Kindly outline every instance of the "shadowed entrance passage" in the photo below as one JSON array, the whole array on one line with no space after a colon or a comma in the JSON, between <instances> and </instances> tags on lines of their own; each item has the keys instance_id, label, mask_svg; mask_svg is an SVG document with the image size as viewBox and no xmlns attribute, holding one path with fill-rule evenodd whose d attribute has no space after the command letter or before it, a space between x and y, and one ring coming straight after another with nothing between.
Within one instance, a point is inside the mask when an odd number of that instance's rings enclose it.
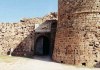
<instances>
[{"instance_id":1,"label":"shadowed entrance passage","mask_svg":"<svg viewBox=\"0 0 100 70\"><path fill-rule=\"evenodd\" d=\"M49 56L50 54L50 43L48 38L44 36L39 36L41 37L37 38L36 42L35 51L35 55L42 56Z\"/></svg>"}]
</instances>

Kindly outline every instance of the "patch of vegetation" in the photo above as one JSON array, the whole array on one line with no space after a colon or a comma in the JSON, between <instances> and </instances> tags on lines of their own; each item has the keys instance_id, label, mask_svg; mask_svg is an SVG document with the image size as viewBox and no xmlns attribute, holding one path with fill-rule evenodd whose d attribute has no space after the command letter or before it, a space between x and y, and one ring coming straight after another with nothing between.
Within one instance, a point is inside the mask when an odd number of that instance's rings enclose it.
<instances>
[{"instance_id":1,"label":"patch of vegetation","mask_svg":"<svg viewBox=\"0 0 100 70\"><path fill-rule=\"evenodd\" d=\"M9 63L15 61L15 57L9 56L0 56L0 62L4 62Z\"/></svg>"}]
</instances>

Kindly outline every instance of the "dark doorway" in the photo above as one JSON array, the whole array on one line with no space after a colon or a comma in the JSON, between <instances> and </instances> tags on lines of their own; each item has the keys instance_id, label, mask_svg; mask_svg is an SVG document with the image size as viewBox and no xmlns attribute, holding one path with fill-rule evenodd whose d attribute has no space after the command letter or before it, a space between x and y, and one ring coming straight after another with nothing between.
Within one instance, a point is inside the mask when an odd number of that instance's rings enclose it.
<instances>
[{"instance_id":1,"label":"dark doorway","mask_svg":"<svg viewBox=\"0 0 100 70\"><path fill-rule=\"evenodd\" d=\"M49 56L50 54L50 42L48 38L49 37L41 36L37 38L35 48L35 55L42 56Z\"/></svg>"}]
</instances>

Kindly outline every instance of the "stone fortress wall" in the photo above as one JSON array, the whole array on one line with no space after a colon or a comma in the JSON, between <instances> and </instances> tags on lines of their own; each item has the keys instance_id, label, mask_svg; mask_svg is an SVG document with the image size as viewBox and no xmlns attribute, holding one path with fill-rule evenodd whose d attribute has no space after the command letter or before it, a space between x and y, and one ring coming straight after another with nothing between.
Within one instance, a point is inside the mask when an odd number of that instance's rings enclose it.
<instances>
[{"instance_id":1,"label":"stone fortress wall","mask_svg":"<svg viewBox=\"0 0 100 70\"><path fill-rule=\"evenodd\" d=\"M47 20L51 20L55 19L56 21L57 17L57 14L55 13L50 13L50 14L45 16L41 18L37 18L23 19L19 21L21 22L15 23L1 23L0 26L0 55L10 55L11 52L11 55L16 56L24 56L28 57L33 56L34 52L32 52L32 48L34 48L34 39L35 29L34 31L35 27L35 24L41 24L45 22Z\"/></svg>"},{"instance_id":2,"label":"stone fortress wall","mask_svg":"<svg viewBox=\"0 0 100 70\"><path fill-rule=\"evenodd\" d=\"M58 0L58 18L57 31L56 33L55 44L52 59L57 62L76 65L82 66L95 67L96 67L100 66L100 1L98 0ZM0 55L9 55L12 49L13 49L12 55L19 56L24 56L28 57L33 55L34 53L35 52L31 51L34 46L35 34L34 27L35 29L35 24L39 24L43 23L47 20L51 20L56 19L57 21L57 15L56 15L52 13L51 14L43 17L43 18L25 19L18 23L13 23L9 24L9 23L4 24L0 24ZM52 33L55 33L55 28L54 28ZM52 34L52 36L52 41L54 38ZM37 34L38 36L38 33Z\"/></svg>"},{"instance_id":3,"label":"stone fortress wall","mask_svg":"<svg viewBox=\"0 0 100 70\"><path fill-rule=\"evenodd\" d=\"M58 23L56 36L54 52L53 57L54 60L58 62L69 64L77 65L81 66L96 67L99 65L100 65L100 0L58 0L59 7L58 14Z\"/></svg>"},{"instance_id":4,"label":"stone fortress wall","mask_svg":"<svg viewBox=\"0 0 100 70\"><path fill-rule=\"evenodd\" d=\"M11 48L12 50L17 51L13 53L17 53L16 54L21 56L22 55L27 55L25 53L31 52L30 51L32 43L33 39L34 40L33 36L34 38L34 24L30 23L13 23L15 24L11 23L13 24L7 23L8 24L4 23L6 24L0 24L0 48L1 46L0 51L0 55L9 55L10 53ZM30 34L31 32L31 36ZM19 48L21 49L18 49ZM16 49L18 50L15 50Z\"/></svg>"}]
</instances>

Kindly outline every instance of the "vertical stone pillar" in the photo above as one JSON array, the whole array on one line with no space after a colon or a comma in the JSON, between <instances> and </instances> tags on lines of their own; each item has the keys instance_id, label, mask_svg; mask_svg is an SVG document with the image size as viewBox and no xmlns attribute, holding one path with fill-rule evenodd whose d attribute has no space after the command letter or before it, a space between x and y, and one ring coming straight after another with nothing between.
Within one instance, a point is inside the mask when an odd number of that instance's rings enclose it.
<instances>
[{"instance_id":1,"label":"vertical stone pillar","mask_svg":"<svg viewBox=\"0 0 100 70\"><path fill-rule=\"evenodd\" d=\"M93 67L95 66L96 68L99 64L100 66L100 0L59 0L59 6L58 19L57 34L56 32L55 46L53 54L53 60L54 60L58 62L69 64L77 65L82 66L80 65L86 66Z\"/></svg>"}]
</instances>

